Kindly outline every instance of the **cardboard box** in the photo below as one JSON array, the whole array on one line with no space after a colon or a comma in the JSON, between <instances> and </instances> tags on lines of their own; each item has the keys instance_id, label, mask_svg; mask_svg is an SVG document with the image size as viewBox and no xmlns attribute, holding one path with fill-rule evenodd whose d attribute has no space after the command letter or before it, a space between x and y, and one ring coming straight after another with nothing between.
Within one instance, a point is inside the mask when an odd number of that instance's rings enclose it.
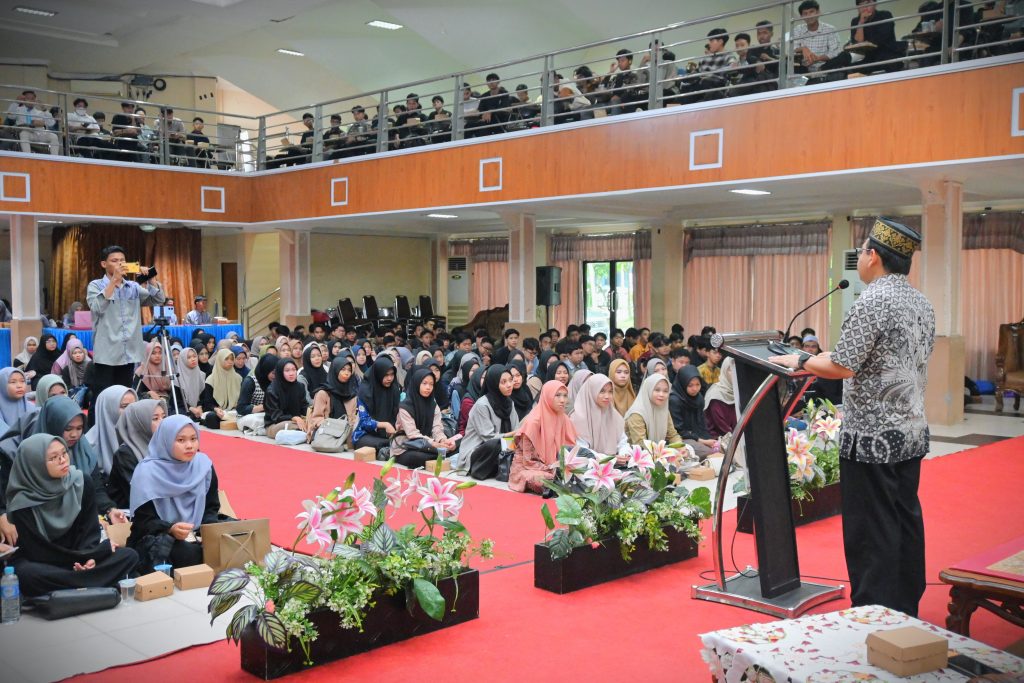
<instances>
[{"instance_id":1,"label":"cardboard box","mask_svg":"<svg viewBox=\"0 0 1024 683\"><path fill-rule=\"evenodd\" d=\"M210 566L203 564L193 566L175 569L173 579L175 587L179 590L190 590L200 588L206 588L210 586L214 578L214 571Z\"/></svg>"},{"instance_id":2,"label":"cardboard box","mask_svg":"<svg viewBox=\"0 0 1024 683\"><path fill-rule=\"evenodd\" d=\"M687 478L700 481L704 481L716 479L717 477L713 468L708 466L699 466L691 469L686 472Z\"/></svg>"},{"instance_id":3,"label":"cardboard box","mask_svg":"<svg viewBox=\"0 0 1024 683\"><path fill-rule=\"evenodd\" d=\"M222 420L220 424L220 430L238 430L238 425L237 421L229 420Z\"/></svg>"},{"instance_id":4,"label":"cardboard box","mask_svg":"<svg viewBox=\"0 0 1024 683\"><path fill-rule=\"evenodd\" d=\"M364 447L354 450L354 460L362 462L371 462L376 460L376 450L371 447Z\"/></svg>"},{"instance_id":5,"label":"cardboard box","mask_svg":"<svg viewBox=\"0 0 1024 683\"><path fill-rule=\"evenodd\" d=\"M162 572L155 572L139 577L136 581L135 599L138 601L147 601L169 596L173 593L174 583L171 577Z\"/></svg>"},{"instance_id":6,"label":"cardboard box","mask_svg":"<svg viewBox=\"0 0 1024 683\"><path fill-rule=\"evenodd\" d=\"M915 626L908 626L869 634L866 640L869 663L901 677L931 672L946 667L948 663L948 643L947 639Z\"/></svg>"}]
</instances>

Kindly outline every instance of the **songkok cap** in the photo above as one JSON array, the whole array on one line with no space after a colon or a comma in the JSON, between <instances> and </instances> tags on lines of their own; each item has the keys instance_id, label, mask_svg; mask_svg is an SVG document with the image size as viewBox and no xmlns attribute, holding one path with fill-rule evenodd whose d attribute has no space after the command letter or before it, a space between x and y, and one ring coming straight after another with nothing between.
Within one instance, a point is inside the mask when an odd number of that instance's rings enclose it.
<instances>
[{"instance_id":1,"label":"songkok cap","mask_svg":"<svg viewBox=\"0 0 1024 683\"><path fill-rule=\"evenodd\" d=\"M873 225L868 238L873 248L884 249L894 255L908 259L912 257L914 252L921 245L921 237L919 233L905 225L889 219L878 217Z\"/></svg>"},{"instance_id":2,"label":"songkok cap","mask_svg":"<svg viewBox=\"0 0 1024 683\"><path fill-rule=\"evenodd\" d=\"M195 296L194 301L195 302L205 301L208 299L203 295L200 294Z\"/></svg>"}]
</instances>

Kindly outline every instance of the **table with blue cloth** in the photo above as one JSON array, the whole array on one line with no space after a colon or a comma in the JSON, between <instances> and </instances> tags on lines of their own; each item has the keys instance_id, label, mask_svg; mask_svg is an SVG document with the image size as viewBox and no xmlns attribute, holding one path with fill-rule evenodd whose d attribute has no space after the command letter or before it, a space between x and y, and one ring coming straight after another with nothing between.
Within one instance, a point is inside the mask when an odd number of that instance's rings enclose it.
<instances>
[{"instance_id":1,"label":"table with blue cloth","mask_svg":"<svg viewBox=\"0 0 1024 683\"><path fill-rule=\"evenodd\" d=\"M211 324L198 326L185 325L167 326L168 335L172 338L178 337L187 346L191 340L193 331L197 329L203 329L207 334L211 334L218 342L227 337L229 333L234 332L241 338L243 337L243 326L238 324L229 324L215 325ZM75 334L87 350L93 351L93 330L85 330L50 328L44 328L43 333L55 335L59 346L68 334ZM143 325L143 334L147 335L152 330L152 325ZM11 344L7 343L6 348L9 352Z\"/></svg>"},{"instance_id":2,"label":"table with blue cloth","mask_svg":"<svg viewBox=\"0 0 1024 683\"><path fill-rule=\"evenodd\" d=\"M0 328L0 368L9 366L12 364L11 345L11 330L8 328Z\"/></svg>"}]
</instances>

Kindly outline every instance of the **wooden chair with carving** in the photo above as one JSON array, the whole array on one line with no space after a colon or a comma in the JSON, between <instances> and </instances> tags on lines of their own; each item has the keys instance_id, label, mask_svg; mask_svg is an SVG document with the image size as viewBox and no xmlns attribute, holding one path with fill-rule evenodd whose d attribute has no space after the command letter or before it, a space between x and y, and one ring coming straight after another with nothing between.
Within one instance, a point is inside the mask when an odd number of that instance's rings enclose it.
<instances>
[{"instance_id":1,"label":"wooden chair with carving","mask_svg":"<svg viewBox=\"0 0 1024 683\"><path fill-rule=\"evenodd\" d=\"M995 395L997 412L1002 412L1003 408L1004 392L1009 391L1015 392L1014 411L1020 411L1021 395L1024 391L1024 320L1017 323L1000 325L999 332L998 346L995 362L997 369Z\"/></svg>"}]
</instances>

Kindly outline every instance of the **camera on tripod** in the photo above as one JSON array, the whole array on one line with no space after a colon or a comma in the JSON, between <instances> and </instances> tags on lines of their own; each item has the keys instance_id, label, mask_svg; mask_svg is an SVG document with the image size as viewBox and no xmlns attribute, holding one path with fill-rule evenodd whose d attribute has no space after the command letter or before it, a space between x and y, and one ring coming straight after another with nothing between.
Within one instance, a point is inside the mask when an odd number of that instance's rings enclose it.
<instances>
[{"instance_id":1,"label":"camera on tripod","mask_svg":"<svg viewBox=\"0 0 1024 683\"><path fill-rule=\"evenodd\" d=\"M152 327L166 327L171 325L170 320L165 317L157 317L152 320Z\"/></svg>"}]
</instances>

